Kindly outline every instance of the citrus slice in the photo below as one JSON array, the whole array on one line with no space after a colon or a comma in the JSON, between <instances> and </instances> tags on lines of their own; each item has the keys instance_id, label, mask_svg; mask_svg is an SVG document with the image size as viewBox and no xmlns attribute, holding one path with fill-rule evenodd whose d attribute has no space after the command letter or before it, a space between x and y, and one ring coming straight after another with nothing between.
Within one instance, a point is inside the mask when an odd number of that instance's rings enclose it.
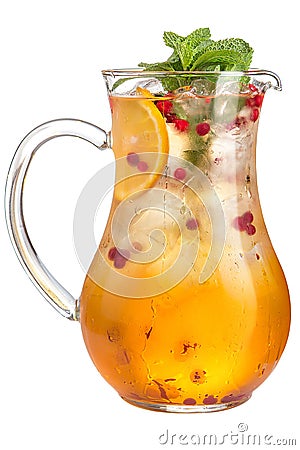
<instances>
[{"instance_id":1,"label":"citrus slice","mask_svg":"<svg viewBox=\"0 0 300 450\"><path fill-rule=\"evenodd\" d=\"M113 149L116 159L116 176L115 197L118 201L122 201L132 194L153 187L164 172L168 157L169 146L168 135L164 119L153 101L154 96L147 90L142 88L137 88L137 92L138 96L130 97L121 97L115 96L111 97Z\"/></svg>"}]
</instances>

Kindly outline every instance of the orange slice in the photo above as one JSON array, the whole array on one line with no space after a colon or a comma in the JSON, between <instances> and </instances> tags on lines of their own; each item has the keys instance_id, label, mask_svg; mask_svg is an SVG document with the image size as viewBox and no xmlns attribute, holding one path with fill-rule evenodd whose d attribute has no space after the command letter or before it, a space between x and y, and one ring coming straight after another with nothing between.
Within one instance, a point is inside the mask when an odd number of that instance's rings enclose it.
<instances>
[{"instance_id":1,"label":"orange slice","mask_svg":"<svg viewBox=\"0 0 300 450\"><path fill-rule=\"evenodd\" d=\"M115 197L118 201L122 201L132 194L152 187L163 174L167 163L169 147L168 135L164 119L152 100L154 97L148 90L141 88L137 88L137 92L138 96L130 97L119 97L115 96L111 97L112 115L112 126L113 148L117 160L116 169L116 176Z\"/></svg>"}]
</instances>

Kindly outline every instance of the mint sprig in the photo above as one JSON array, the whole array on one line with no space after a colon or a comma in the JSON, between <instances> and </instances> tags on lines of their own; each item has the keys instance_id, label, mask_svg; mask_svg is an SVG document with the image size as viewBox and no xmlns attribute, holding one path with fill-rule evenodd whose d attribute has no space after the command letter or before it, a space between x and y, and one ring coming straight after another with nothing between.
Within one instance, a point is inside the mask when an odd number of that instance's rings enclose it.
<instances>
[{"instance_id":1,"label":"mint sprig","mask_svg":"<svg viewBox=\"0 0 300 450\"><path fill-rule=\"evenodd\" d=\"M162 70L171 71L230 71L234 70L243 71L248 70L252 60L253 50L248 43L241 39L237 38L232 38L216 41L212 40L209 28L199 28L194 31L185 37L179 35L173 32L164 32L163 39L165 44L173 49L173 52L166 62L150 63L140 63L138 66L150 71L158 71Z\"/></svg>"},{"instance_id":2,"label":"mint sprig","mask_svg":"<svg viewBox=\"0 0 300 450\"><path fill-rule=\"evenodd\" d=\"M201 28L197 29L185 37L180 36L173 32L164 32L163 39L166 45L173 48L173 53L167 61L172 64L175 63L178 68L177 70L189 70L190 65L194 61L197 56L198 52L206 46L210 42L210 30L207 28Z\"/></svg>"}]
</instances>

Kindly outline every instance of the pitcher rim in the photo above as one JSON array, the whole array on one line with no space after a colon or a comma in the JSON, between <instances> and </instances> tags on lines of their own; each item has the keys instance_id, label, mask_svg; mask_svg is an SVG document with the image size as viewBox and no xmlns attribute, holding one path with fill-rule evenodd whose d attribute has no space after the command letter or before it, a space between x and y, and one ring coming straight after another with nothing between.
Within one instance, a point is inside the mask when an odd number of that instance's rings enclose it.
<instances>
[{"instance_id":1,"label":"pitcher rim","mask_svg":"<svg viewBox=\"0 0 300 450\"><path fill-rule=\"evenodd\" d=\"M274 72L269 70L257 68L251 68L245 71L176 71L154 71L144 70L140 68L125 68L123 69L107 69L101 70L103 77L110 77L114 78L121 77L134 77L138 78L153 77L157 76L162 77L166 76L171 77L175 77L179 75L196 76L201 76L214 75L228 77L258 76L263 75L271 77L276 80L276 84L271 84L267 87L272 87L277 90L282 91L282 83L280 77Z\"/></svg>"},{"instance_id":2,"label":"pitcher rim","mask_svg":"<svg viewBox=\"0 0 300 450\"><path fill-rule=\"evenodd\" d=\"M105 69L101 70L101 73L106 76L111 75L142 75L140 76L157 74L162 75L176 75L180 74L187 75L211 74L230 75L234 75L238 76L241 75L271 74L275 73L268 70L257 68L250 68L245 71L240 70L228 71L201 71L195 70L191 71L185 70L176 71L158 70L152 71L148 70L144 70L141 68L119 68L115 69Z\"/></svg>"}]
</instances>

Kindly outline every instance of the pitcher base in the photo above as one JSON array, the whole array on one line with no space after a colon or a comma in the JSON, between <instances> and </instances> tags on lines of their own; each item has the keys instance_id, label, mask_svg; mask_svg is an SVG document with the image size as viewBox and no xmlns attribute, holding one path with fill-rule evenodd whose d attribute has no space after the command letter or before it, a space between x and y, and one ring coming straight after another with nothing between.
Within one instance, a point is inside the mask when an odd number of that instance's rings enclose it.
<instances>
[{"instance_id":1,"label":"pitcher base","mask_svg":"<svg viewBox=\"0 0 300 450\"><path fill-rule=\"evenodd\" d=\"M233 408L240 405L244 403L251 398L251 394L246 396L239 400L234 401L230 401L226 403L219 403L208 405L203 404L189 405L174 404L158 403L149 403L142 401L130 399L124 397L120 397L127 402L133 405L144 409L162 412L177 413L201 413L216 412L225 410Z\"/></svg>"}]
</instances>

